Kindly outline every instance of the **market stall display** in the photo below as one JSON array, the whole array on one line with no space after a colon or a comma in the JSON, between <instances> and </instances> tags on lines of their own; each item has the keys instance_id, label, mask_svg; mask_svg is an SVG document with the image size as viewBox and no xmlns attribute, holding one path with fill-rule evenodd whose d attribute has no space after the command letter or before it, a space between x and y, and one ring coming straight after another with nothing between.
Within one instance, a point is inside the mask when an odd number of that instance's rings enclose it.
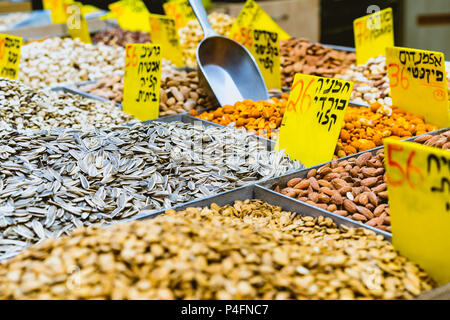
<instances>
[{"instance_id":1,"label":"market stall display","mask_svg":"<svg viewBox=\"0 0 450 320\"><path fill-rule=\"evenodd\" d=\"M335 160L325 165L305 171L297 176L293 175L284 185L272 182L266 184L275 190L286 196L296 198L303 202L354 220L358 221L385 231L391 232L391 225L388 202L388 194L384 163L384 149L378 149L377 151L367 152L352 158L339 161ZM437 135L423 135L416 138L415 142L443 149L450 150L450 130Z\"/></svg>"},{"instance_id":2,"label":"market stall display","mask_svg":"<svg viewBox=\"0 0 450 320\"><path fill-rule=\"evenodd\" d=\"M213 106L204 89L200 86L197 71L187 71L174 69L172 65L167 64L163 64L162 68L160 100L160 117L164 116L187 112L194 109L205 110ZM115 76L102 79L94 83L78 87L79 90L113 101L117 103L121 104L123 99L123 76Z\"/></svg>"},{"instance_id":3,"label":"market stall display","mask_svg":"<svg viewBox=\"0 0 450 320\"><path fill-rule=\"evenodd\" d=\"M29 249L0 268L0 298L9 299L244 299L409 299L433 288L435 284L419 267L398 254L390 243L368 230L343 227L339 230L332 219L324 217L299 216L258 200L246 200L222 207L213 204L208 208L191 208L181 211L168 210L166 214L151 220L117 225L104 229L98 227L77 229L71 236L48 241ZM66 285L74 282L81 273L84 279L76 286Z\"/></svg>"},{"instance_id":4,"label":"market stall display","mask_svg":"<svg viewBox=\"0 0 450 320\"><path fill-rule=\"evenodd\" d=\"M207 127L176 122L152 122L146 125L122 126L111 125L102 129L83 130L60 127L49 130L29 130L25 131L5 130L0 132L0 155L2 171L0 175L0 244L0 256L8 255L47 238L56 238L78 227L126 219L138 215L144 208L148 210L165 208L246 185L264 178L274 177L301 168L300 162L291 162L284 154L267 151L267 146L253 135L233 128Z\"/></svg>"},{"instance_id":5,"label":"market stall display","mask_svg":"<svg viewBox=\"0 0 450 320\"><path fill-rule=\"evenodd\" d=\"M115 46L126 47L126 43L146 43L150 42L150 35L147 33L139 31L130 31L122 29L123 28L116 27L99 32L91 36L93 43L100 43L111 46Z\"/></svg>"},{"instance_id":6,"label":"market stall display","mask_svg":"<svg viewBox=\"0 0 450 320\"><path fill-rule=\"evenodd\" d=\"M85 128L104 127L129 123L133 121L133 117L124 113L111 102L103 102L68 93L63 91L54 91L30 88L18 81L14 81L5 79L0 79L0 130L49 129L60 127L75 128Z\"/></svg>"},{"instance_id":7,"label":"market stall display","mask_svg":"<svg viewBox=\"0 0 450 320\"><path fill-rule=\"evenodd\" d=\"M0 40L0 63L2 74L15 79L20 60L18 81L0 78L0 299L266 299L381 300L424 299L450 293L446 269L449 238L444 231L450 221L440 213L450 211L450 203L447 196L450 135L445 96L444 55L438 52L392 48L392 41L370 42L394 36L392 26L395 11L381 18L392 27L369 25L389 9L355 21L356 49L325 44L285 35L279 44L275 33L286 27L276 25L285 16L267 12L253 1L247 1L238 19L215 11L208 16L214 31L227 37L235 21L240 33L232 36L254 53L254 60L282 82L282 88L270 90L267 96L219 106L197 70L197 47L204 34L189 5L200 6L201 0L174 2L166 13L176 21L153 15L151 20L141 1L119 1L114 14L123 28L117 27L112 14L87 20L93 44L85 44L66 32L77 28L63 23L9 30L9 26L29 17L29 13L0 14L0 30L8 29ZM255 75L247 78L244 84L234 81L236 75L213 67L231 61L238 75L244 75L243 61L222 49L211 54L207 65L213 70L226 97L246 97L245 92L258 92ZM401 91L392 82L392 101L385 56L376 56L385 50L397 59L388 64L399 67ZM142 46L135 43L151 43L152 33L138 31L150 20L156 45ZM278 137L286 112L288 135ZM364 65L355 65L361 56L373 57ZM422 81L419 71L435 76ZM446 62L448 85L450 89L450 64ZM190 21L178 30L180 19ZM307 159L327 150L326 156Z\"/></svg>"},{"instance_id":8,"label":"market stall display","mask_svg":"<svg viewBox=\"0 0 450 320\"><path fill-rule=\"evenodd\" d=\"M340 158L381 146L384 138L391 137L405 139L437 130L436 126L425 123L423 117L413 115L395 107L389 108L376 103L369 108L348 107L344 122L336 148L335 156ZM206 111L200 114L193 109L190 114L204 120L214 122L221 125L233 125L239 128L243 127L250 131L263 137L276 140L283 116L287 105L288 95L284 94L281 99L273 98L269 101L260 101L256 102L250 101L239 102L232 106L228 105L211 111Z\"/></svg>"}]
</instances>

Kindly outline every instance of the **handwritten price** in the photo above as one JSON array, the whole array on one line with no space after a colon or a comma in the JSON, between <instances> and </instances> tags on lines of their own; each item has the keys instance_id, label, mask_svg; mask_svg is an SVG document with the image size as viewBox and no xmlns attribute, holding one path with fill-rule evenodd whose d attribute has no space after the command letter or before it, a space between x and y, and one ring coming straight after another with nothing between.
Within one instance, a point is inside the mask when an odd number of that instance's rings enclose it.
<instances>
[{"instance_id":1,"label":"handwritten price","mask_svg":"<svg viewBox=\"0 0 450 320\"><path fill-rule=\"evenodd\" d=\"M293 85L291 89L293 92L296 87L301 86L301 88L299 94L295 100L290 100L288 103L287 107L287 111L292 111L296 112L303 113L307 112L310 108L313 100L310 94L308 94L308 90L309 90L313 83L315 83L316 79L311 79L306 87L305 89L305 87L303 79L300 79L299 81L294 84ZM304 104L305 106L305 101L308 101L306 108L303 111Z\"/></svg>"},{"instance_id":2,"label":"handwritten price","mask_svg":"<svg viewBox=\"0 0 450 320\"><path fill-rule=\"evenodd\" d=\"M253 45L252 29L244 27L240 27L239 31L234 33L232 36L232 39L240 43L244 46L248 47L252 47Z\"/></svg>"},{"instance_id":3,"label":"handwritten price","mask_svg":"<svg viewBox=\"0 0 450 320\"><path fill-rule=\"evenodd\" d=\"M404 167L393 159L393 152L403 152L404 148L400 146L389 144L387 147L387 158L389 166L397 169L400 173L402 177L398 180L394 181L389 174L387 178L389 184L395 187L401 187L406 181L413 190L417 186L413 182L411 177L414 172L420 176L421 182L424 182L424 177L420 169L412 164L414 159L416 155L416 151L413 151L409 154L407 162L405 167Z\"/></svg>"}]
</instances>

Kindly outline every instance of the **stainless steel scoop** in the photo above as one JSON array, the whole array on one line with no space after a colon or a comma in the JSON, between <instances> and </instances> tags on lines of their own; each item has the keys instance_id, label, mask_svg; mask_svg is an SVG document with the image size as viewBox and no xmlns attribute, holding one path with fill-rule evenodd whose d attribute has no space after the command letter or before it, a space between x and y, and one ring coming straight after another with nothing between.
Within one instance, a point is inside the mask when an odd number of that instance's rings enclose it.
<instances>
[{"instance_id":1,"label":"stainless steel scoop","mask_svg":"<svg viewBox=\"0 0 450 320\"><path fill-rule=\"evenodd\" d=\"M202 28L205 35L204 39L200 42L197 48L197 60L199 75L200 79L206 82L207 89L211 91L221 106L228 105L233 105L237 102L242 100L249 99L256 101L269 99L268 91L261 73L255 60L246 48L237 42L216 33L212 28L208 20L207 14L200 0L189 0L191 6Z\"/></svg>"}]
</instances>

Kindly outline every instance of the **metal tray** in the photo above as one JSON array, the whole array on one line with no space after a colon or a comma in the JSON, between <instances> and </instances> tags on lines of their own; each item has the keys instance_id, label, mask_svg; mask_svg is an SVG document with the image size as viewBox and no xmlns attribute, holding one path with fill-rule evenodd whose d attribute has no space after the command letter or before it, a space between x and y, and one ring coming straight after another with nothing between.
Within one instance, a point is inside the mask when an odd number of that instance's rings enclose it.
<instances>
[{"instance_id":1,"label":"metal tray","mask_svg":"<svg viewBox=\"0 0 450 320\"><path fill-rule=\"evenodd\" d=\"M362 225L354 221L329 212L323 212L317 208L308 205L300 206L294 199L282 196L279 194L256 185L250 185L214 196L194 201L173 207L172 210L179 211L191 207L207 207L214 203L220 206L231 205L237 200L258 199L270 204L282 207L283 210L297 213L298 215L315 217L322 216L331 218L338 227L344 226L354 228L364 228L372 231L379 235L383 236L386 241L392 242L392 238L390 234L380 230L364 225ZM429 300L450 299L450 283L425 293L415 298L415 300ZM159 210L159 211L146 214L129 221L153 219L162 214L164 214L165 210Z\"/></svg>"}]
</instances>

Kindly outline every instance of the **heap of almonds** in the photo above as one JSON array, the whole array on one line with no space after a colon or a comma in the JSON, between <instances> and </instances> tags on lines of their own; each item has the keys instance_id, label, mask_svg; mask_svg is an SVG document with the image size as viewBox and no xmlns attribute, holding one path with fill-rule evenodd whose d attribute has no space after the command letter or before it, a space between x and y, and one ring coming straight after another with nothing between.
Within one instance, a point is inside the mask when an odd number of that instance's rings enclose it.
<instances>
[{"instance_id":1,"label":"heap of almonds","mask_svg":"<svg viewBox=\"0 0 450 320\"><path fill-rule=\"evenodd\" d=\"M294 79L295 74L298 73L327 77L332 77L342 72L351 65L355 63L356 57L354 53L332 49L324 46L319 43L312 43L308 40L303 38L293 38L281 42L280 54L281 52L282 83L283 87L290 88Z\"/></svg>"}]
</instances>

